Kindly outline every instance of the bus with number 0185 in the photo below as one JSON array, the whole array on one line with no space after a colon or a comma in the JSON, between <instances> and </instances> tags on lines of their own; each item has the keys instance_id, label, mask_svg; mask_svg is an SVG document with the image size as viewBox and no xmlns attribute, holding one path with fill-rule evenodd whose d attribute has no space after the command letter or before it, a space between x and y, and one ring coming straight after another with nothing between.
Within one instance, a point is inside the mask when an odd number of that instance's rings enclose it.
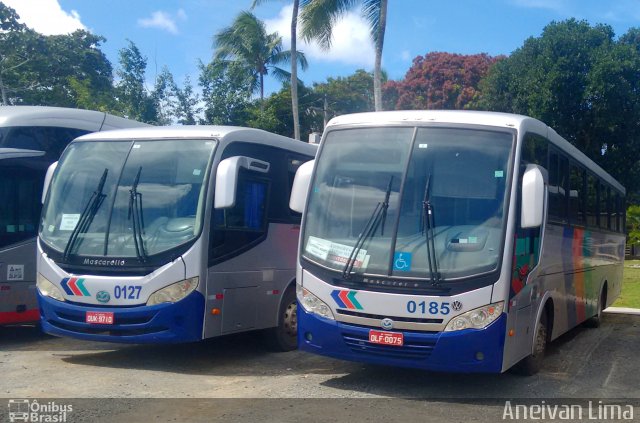
<instances>
[{"instance_id":1,"label":"bus with number 0185","mask_svg":"<svg viewBox=\"0 0 640 423\"><path fill-rule=\"evenodd\" d=\"M528 117L501 113L460 111L400 111L343 115L328 122L316 159L297 170L290 207L303 213L297 278L299 349L348 360L452 372L502 372L514 366L528 375L539 371L547 344L581 322L598 326L603 310L615 300L621 289L625 239L625 188L546 124Z\"/></svg>"},{"instance_id":2,"label":"bus with number 0185","mask_svg":"<svg viewBox=\"0 0 640 423\"><path fill-rule=\"evenodd\" d=\"M126 130L87 135L74 140L65 151L45 185L46 195L40 227L37 283L43 330L49 334L93 340L128 343L168 343L196 341L205 338L250 330L265 329L266 341L277 350L296 349L295 263L301 215L288 208L291 188L297 167L314 157L316 146L256 129L216 126L177 126Z\"/></svg>"},{"instance_id":3,"label":"bus with number 0185","mask_svg":"<svg viewBox=\"0 0 640 423\"><path fill-rule=\"evenodd\" d=\"M2 106L0 110L0 325L33 322L39 319L35 288L36 280L36 238L41 209L42 188L48 167L57 160L67 144L77 137L88 133L113 129L148 125L97 111L41 106Z\"/></svg>"}]
</instances>

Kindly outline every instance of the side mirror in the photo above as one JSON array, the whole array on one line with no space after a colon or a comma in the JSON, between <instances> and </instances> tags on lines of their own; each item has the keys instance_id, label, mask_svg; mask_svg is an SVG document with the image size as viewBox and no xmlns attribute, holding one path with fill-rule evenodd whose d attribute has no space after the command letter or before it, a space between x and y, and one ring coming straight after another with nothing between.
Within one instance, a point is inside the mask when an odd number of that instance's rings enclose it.
<instances>
[{"instance_id":1,"label":"side mirror","mask_svg":"<svg viewBox=\"0 0 640 423\"><path fill-rule=\"evenodd\" d=\"M544 217L545 195L545 189L546 171L542 168L536 165L528 165L525 171L522 179L521 200L521 228L536 228L542 225Z\"/></svg>"},{"instance_id":2,"label":"side mirror","mask_svg":"<svg viewBox=\"0 0 640 423\"><path fill-rule=\"evenodd\" d=\"M57 168L58 162L56 161L50 165L46 173L43 188L41 200L41 203L44 204L53 175L56 168Z\"/></svg>"},{"instance_id":3,"label":"side mirror","mask_svg":"<svg viewBox=\"0 0 640 423\"><path fill-rule=\"evenodd\" d=\"M289 205L292 210L299 213L303 213L309 188L312 174L315 163L314 159L303 164L297 169L292 188Z\"/></svg>"},{"instance_id":4,"label":"side mirror","mask_svg":"<svg viewBox=\"0 0 640 423\"><path fill-rule=\"evenodd\" d=\"M263 173L268 173L270 166L268 162L244 156L235 156L223 160L219 163L216 173L215 189L214 208L219 209L234 207L235 205L238 176L240 168L244 168L248 170Z\"/></svg>"}]
</instances>

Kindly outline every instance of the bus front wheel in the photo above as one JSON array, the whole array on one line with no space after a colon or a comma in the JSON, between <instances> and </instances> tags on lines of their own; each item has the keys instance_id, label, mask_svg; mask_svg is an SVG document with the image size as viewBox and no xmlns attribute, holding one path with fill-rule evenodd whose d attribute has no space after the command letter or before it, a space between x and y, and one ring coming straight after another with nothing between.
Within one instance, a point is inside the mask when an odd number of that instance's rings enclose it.
<instances>
[{"instance_id":1,"label":"bus front wheel","mask_svg":"<svg viewBox=\"0 0 640 423\"><path fill-rule=\"evenodd\" d=\"M537 329L534 340L533 339L534 344L532 349L532 353L517 364L515 369L517 373L528 376L536 375L541 370L546 350L548 336L547 335L548 331L546 310L543 310Z\"/></svg>"},{"instance_id":2,"label":"bus front wheel","mask_svg":"<svg viewBox=\"0 0 640 423\"><path fill-rule=\"evenodd\" d=\"M269 349L282 352L291 351L297 349L297 301L294 287L291 287L284 292L279 309L278 326L270 329L265 332L265 341Z\"/></svg>"}]
</instances>

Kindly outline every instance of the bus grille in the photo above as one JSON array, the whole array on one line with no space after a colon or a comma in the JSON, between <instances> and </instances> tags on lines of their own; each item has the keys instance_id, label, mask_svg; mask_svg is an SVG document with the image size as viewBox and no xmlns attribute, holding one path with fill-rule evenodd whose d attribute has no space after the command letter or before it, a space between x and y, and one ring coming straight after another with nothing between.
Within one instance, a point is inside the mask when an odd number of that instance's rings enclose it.
<instances>
[{"instance_id":1,"label":"bus grille","mask_svg":"<svg viewBox=\"0 0 640 423\"><path fill-rule=\"evenodd\" d=\"M436 343L436 339L415 341L404 339L404 345L400 347L396 346L384 345L376 344L369 342L368 334L351 333L343 332L342 335L344 341L351 350L356 353L370 355L381 355L394 358L403 359L425 359L429 357Z\"/></svg>"}]
</instances>

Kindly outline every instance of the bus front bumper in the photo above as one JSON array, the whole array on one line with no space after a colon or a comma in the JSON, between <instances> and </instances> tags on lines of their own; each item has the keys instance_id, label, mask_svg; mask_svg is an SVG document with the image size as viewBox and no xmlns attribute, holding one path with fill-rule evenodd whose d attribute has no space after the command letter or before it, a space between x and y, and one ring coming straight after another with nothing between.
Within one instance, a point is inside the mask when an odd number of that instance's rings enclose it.
<instances>
[{"instance_id":1,"label":"bus front bumper","mask_svg":"<svg viewBox=\"0 0 640 423\"><path fill-rule=\"evenodd\" d=\"M308 313L298 303L298 341L299 349L313 353L340 359L367 363L424 369L424 371L498 373L502 371L503 351L505 342L506 320L505 314L483 330L470 329L451 332L430 333L407 331L401 331L404 336L404 345L399 347L374 344L369 342L369 328L333 321Z\"/></svg>"},{"instance_id":2,"label":"bus front bumper","mask_svg":"<svg viewBox=\"0 0 640 423\"><path fill-rule=\"evenodd\" d=\"M76 338L85 340L122 343L174 343L198 341L202 339L202 333L204 309L204 296L196 291L176 303L165 303L152 306L116 307L95 306L74 304L58 301L38 294L41 326L44 332L52 335ZM112 312L114 316L113 325L86 323L86 311L101 312Z\"/></svg>"}]
</instances>

